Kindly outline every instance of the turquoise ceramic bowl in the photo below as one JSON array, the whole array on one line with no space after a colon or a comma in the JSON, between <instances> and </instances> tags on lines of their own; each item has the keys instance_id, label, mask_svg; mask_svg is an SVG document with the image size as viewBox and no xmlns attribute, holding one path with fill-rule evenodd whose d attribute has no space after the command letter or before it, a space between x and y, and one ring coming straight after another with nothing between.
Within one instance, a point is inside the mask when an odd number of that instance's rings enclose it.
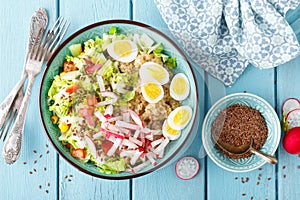
<instances>
[{"instance_id":1,"label":"turquoise ceramic bowl","mask_svg":"<svg viewBox=\"0 0 300 200\"><path fill-rule=\"evenodd\" d=\"M217 165L226 170L234 172L245 172L254 170L260 167L266 163L263 159L255 155L253 155L248 158L235 159L231 159L216 149L215 145L211 138L211 126L213 122L221 111L227 107L234 104L239 104L248 106L259 111L263 116L265 118L268 130L269 131L267 139L261 150L261 151L271 155L274 155L278 147L280 140L281 135L281 131L280 122L276 113L273 108L268 102L261 98L255 95L247 93L236 93L224 97L217 101L210 109L206 115L203 123L202 134L202 139L204 147L208 155Z\"/></svg>"},{"instance_id":2,"label":"turquoise ceramic bowl","mask_svg":"<svg viewBox=\"0 0 300 200\"><path fill-rule=\"evenodd\" d=\"M137 177L149 173L158 169L173 161L176 155L186 148L186 145L191 143L189 141L192 137L192 128L195 123L198 108L197 87L195 80L194 73L189 63L184 55L174 42L161 32L147 25L141 23L125 20L111 20L93 24L78 31L69 37L59 48L50 59L45 70L40 87L40 94L39 98L41 120L47 135L53 145L59 154L64 158L72 165L84 172L93 176L108 179L124 179ZM140 34L145 33L155 40L157 42L161 42L164 46L166 53L170 56L176 56L177 60L177 67L174 71L176 73L181 72L188 76L191 88L189 97L181 103L183 104L191 106L193 110L192 118L187 127L183 130L180 138L168 144L163 159L157 159L157 166L150 166L135 174L126 172L118 174L113 174L109 175L100 173L98 169L93 164L89 163L84 164L71 156L69 151L58 139L60 133L57 125L53 125L50 118L52 114L48 109L47 98L47 94L53 80L54 76L61 72L63 63L66 55L70 55L68 47L73 44L82 43L97 36L102 36L103 32L108 32L111 26L117 26L121 32L128 33L136 33Z\"/></svg>"}]
</instances>

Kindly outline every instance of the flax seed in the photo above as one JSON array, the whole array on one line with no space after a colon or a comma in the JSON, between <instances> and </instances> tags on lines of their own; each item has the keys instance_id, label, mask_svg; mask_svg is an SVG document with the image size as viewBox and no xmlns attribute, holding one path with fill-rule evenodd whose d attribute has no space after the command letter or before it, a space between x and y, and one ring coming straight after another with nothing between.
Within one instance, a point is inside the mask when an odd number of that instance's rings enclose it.
<instances>
[{"instance_id":1,"label":"flax seed","mask_svg":"<svg viewBox=\"0 0 300 200\"><path fill-rule=\"evenodd\" d=\"M242 196L246 196L245 192L244 194L243 192Z\"/></svg>"},{"instance_id":2,"label":"flax seed","mask_svg":"<svg viewBox=\"0 0 300 200\"><path fill-rule=\"evenodd\" d=\"M32 150L34 151L32 152L36 154L38 152L36 150Z\"/></svg>"},{"instance_id":3,"label":"flax seed","mask_svg":"<svg viewBox=\"0 0 300 200\"><path fill-rule=\"evenodd\" d=\"M28 164L26 163L28 162L23 162L24 165Z\"/></svg>"}]
</instances>

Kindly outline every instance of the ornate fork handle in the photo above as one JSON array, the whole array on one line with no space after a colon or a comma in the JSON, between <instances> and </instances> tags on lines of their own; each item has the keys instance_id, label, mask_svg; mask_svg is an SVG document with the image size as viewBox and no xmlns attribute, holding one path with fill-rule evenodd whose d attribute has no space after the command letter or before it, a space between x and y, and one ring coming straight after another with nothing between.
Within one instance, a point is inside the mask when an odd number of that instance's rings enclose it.
<instances>
[{"instance_id":1,"label":"ornate fork handle","mask_svg":"<svg viewBox=\"0 0 300 200\"><path fill-rule=\"evenodd\" d=\"M29 37L28 40L27 55L24 62L24 67L26 62L28 54L33 45L36 40L40 41L43 38L38 38L38 36L40 29L44 28L45 29L47 27L48 23L48 17L46 11L41 8L34 12L34 13L31 18L30 29ZM18 92L24 83L27 77L27 73L24 70L21 78L9 94L0 105L0 126L1 128L4 123L9 110L11 107L16 97Z\"/></svg>"},{"instance_id":2,"label":"ornate fork handle","mask_svg":"<svg viewBox=\"0 0 300 200\"><path fill-rule=\"evenodd\" d=\"M4 146L2 154L8 164L11 164L15 162L19 157L22 144L22 140L24 125L25 125L26 113L31 94L32 88L34 81L34 76L29 76L29 80L25 95L19 111L14 124L11 130L11 133L8 138Z\"/></svg>"}]
</instances>

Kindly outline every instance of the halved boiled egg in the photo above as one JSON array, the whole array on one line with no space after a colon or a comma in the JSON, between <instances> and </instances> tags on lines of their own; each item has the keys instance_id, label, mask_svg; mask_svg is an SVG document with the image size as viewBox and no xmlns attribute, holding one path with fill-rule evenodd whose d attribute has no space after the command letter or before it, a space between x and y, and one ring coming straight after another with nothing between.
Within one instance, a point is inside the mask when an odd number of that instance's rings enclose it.
<instances>
[{"instance_id":1,"label":"halved boiled egg","mask_svg":"<svg viewBox=\"0 0 300 200\"><path fill-rule=\"evenodd\" d=\"M148 83L143 83L141 87L142 94L145 100L149 103L156 103L162 99L164 95L164 91L162 87L159 83L155 82L146 82Z\"/></svg>"},{"instance_id":2,"label":"halved boiled egg","mask_svg":"<svg viewBox=\"0 0 300 200\"><path fill-rule=\"evenodd\" d=\"M192 111L191 107L187 106L180 106L173 110L169 115L167 119L168 123L171 128L176 130L180 130L184 129L189 122L192 116Z\"/></svg>"},{"instance_id":3,"label":"halved boiled egg","mask_svg":"<svg viewBox=\"0 0 300 200\"><path fill-rule=\"evenodd\" d=\"M155 80L156 81L163 85L169 82L169 74L167 70L161 65L154 62L146 62L141 66L139 71L139 75L142 81L143 82L147 82Z\"/></svg>"},{"instance_id":4,"label":"halved boiled egg","mask_svg":"<svg viewBox=\"0 0 300 200\"><path fill-rule=\"evenodd\" d=\"M137 45L133 42L129 40L119 40L112 42L107 48L107 53L114 59L121 62L128 63L133 61L137 57L138 51Z\"/></svg>"},{"instance_id":5,"label":"halved boiled egg","mask_svg":"<svg viewBox=\"0 0 300 200\"><path fill-rule=\"evenodd\" d=\"M179 138L181 134L181 131L180 130L176 130L172 128L168 125L167 120L165 120L163 124L162 131L163 135L171 140L175 140Z\"/></svg>"},{"instance_id":6,"label":"halved boiled egg","mask_svg":"<svg viewBox=\"0 0 300 200\"><path fill-rule=\"evenodd\" d=\"M189 94L190 90L190 87L188 79L185 74L181 73L177 73L173 78L170 85L170 96L174 99L180 101L181 101L187 98Z\"/></svg>"}]
</instances>

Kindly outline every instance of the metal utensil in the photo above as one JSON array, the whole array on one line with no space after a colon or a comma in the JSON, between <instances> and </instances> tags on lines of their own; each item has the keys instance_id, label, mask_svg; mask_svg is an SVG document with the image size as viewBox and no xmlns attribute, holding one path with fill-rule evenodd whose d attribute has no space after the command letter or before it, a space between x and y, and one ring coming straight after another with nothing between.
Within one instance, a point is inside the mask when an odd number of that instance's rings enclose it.
<instances>
[{"instance_id":1,"label":"metal utensil","mask_svg":"<svg viewBox=\"0 0 300 200\"><path fill-rule=\"evenodd\" d=\"M277 158L257 150L252 146L253 144L253 138L251 138L250 143L246 144L236 147L221 140L214 134L210 134L212 135L212 139L218 147L227 152L233 154L238 155L242 155L247 153L250 152L254 154L255 154L271 164L277 164L278 162Z\"/></svg>"},{"instance_id":2,"label":"metal utensil","mask_svg":"<svg viewBox=\"0 0 300 200\"><path fill-rule=\"evenodd\" d=\"M24 61L24 67L23 72L21 76L21 78L14 87L9 94L0 105L0 127L5 127L3 126L6 122L7 116L10 112L8 111L10 110L15 99L20 89L24 84L25 81L27 77L27 73L25 70L25 65L28 57L28 53L29 53L34 43L34 41L41 41L42 38L38 38L39 31L42 29L46 29L48 23L48 19L47 14L45 10L41 8L40 8L36 11L35 11L31 18L29 35L28 44L26 52L26 57Z\"/></svg>"},{"instance_id":3,"label":"metal utensil","mask_svg":"<svg viewBox=\"0 0 300 200\"><path fill-rule=\"evenodd\" d=\"M37 40L34 44L27 60L25 70L28 75L28 84L26 92L19 111L14 124L12 128L11 133L5 145L4 146L2 154L8 164L14 163L18 158L20 154L23 133L26 116L26 112L31 94L31 92L35 77L40 73L46 55L51 54L57 47L64 36L68 28L70 23L67 23L61 16L55 23L52 28L52 29L48 31L45 37L41 43ZM39 35L42 39L44 34L44 29L41 29Z\"/></svg>"}]
</instances>

